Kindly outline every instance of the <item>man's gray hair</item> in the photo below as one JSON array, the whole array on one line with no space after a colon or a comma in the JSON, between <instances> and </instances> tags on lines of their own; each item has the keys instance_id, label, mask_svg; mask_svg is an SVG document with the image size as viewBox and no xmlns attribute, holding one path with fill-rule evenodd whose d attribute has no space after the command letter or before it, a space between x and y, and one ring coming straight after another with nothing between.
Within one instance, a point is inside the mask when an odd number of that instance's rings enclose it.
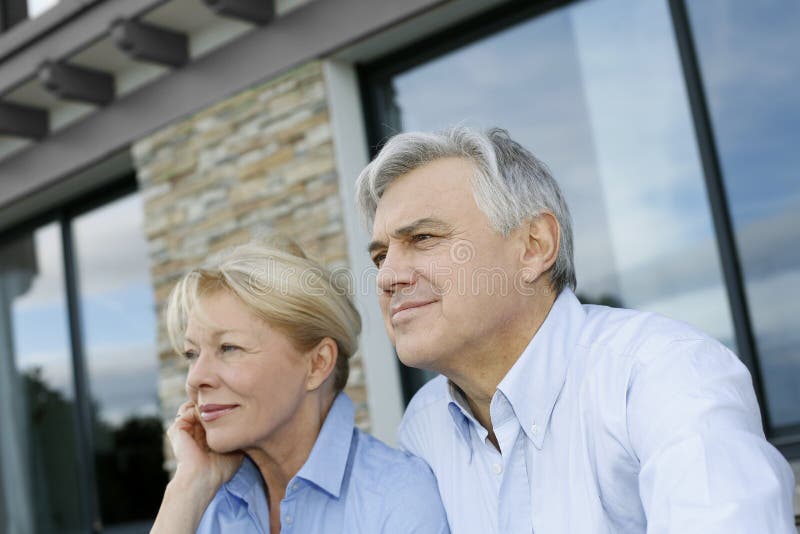
<instances>
[{"instance_id":1,"label":"man's gray hair","mask_svg":"<svg viewBox=\"0 0 800 534\"><path fill-rule=\"evenodd\" d=\"M455 127L440 133L413 132L394 135L359 176L356 185L356 202L358 210L369 228L373 225L378 203L388 186L396 179L426 164L442 158L457 157L470 160L476 170L471 178L476 204L488 217L492 225L501 235L506 236L525 221L547 212L552 213L560 227L560 245L556 261L550 271L551 284L557 293L567 286L575 290L576 284L573 257L573 239L570 214L560 189L546 165L518 143L511 139L507 131L495 127L484 132L465 127Z\"/></svg>"}]
</instances>

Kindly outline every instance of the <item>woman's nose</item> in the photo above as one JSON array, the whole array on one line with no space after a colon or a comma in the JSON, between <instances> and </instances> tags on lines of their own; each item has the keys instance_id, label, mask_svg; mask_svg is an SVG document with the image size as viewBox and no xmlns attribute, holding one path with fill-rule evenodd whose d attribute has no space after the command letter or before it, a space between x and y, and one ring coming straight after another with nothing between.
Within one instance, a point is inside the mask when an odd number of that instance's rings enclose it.
<instances>
[{"instance_id":1,"label":"woman's nose","mask_svg":"<svg viewBox=\"0 0 800 534\"><path fill-rule=\"evenodd\" d=\"M191 395L191 391L196 391L204 387L212 387L216 384L217 380L214 358L205 354L208 353L201 352L190 364L186 380L186 386L187 392Z\"/></svg>"}]
</instances>

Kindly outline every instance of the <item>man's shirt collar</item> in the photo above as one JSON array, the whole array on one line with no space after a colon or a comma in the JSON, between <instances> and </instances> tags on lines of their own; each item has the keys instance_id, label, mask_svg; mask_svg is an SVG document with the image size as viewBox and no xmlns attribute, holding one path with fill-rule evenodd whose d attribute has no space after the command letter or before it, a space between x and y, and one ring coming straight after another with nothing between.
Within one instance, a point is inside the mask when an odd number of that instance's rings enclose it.
<instances>
[{"instance_id":1,"label":"man's shirt collar","mask_svg":"<svg viewBox=\"0 0 800 534\"><path fill-rule=\"evenodd\" d=\"M551 414L564 383L569 362L585 318L585 313L580 303L570 289L564 289L557 298L544 321L518 359L499 384L495 396L502 395L509 402L524 432L537 448L541 449L549 424ZM448 380L449 411L458 430L472 454L469 425L473 424L476 431L482 428L474 418L462 393L456 385Z\"/></svg>"}]
</instances>

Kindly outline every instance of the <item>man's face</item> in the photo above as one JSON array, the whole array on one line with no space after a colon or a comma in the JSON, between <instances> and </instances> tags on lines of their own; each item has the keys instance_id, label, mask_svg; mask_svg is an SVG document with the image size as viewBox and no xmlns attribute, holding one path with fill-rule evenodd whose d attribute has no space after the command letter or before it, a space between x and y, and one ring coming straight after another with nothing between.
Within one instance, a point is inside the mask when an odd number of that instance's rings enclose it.
<instances>
[{"instance_id":1,"label":"man's face","mask_svg":"<svg viewBox=\"0 0 800 534\"><path fill-rule=\"evenodd\" d=\"M493 229L488 218L478 207L474 199L471 181L473 167L468 161L458 158L443 158L421 167L397 179L387 188L377 207L370 250L373 261L379 268L378 277L379 298L386 329L401 359L406 365L443 372L459 364L459 357L491 346L492 340L503 334L504 326L511 323L522 302L515 281L523 252L522 241L513 233L505 238Z\"/></svg>"}]
</instances>

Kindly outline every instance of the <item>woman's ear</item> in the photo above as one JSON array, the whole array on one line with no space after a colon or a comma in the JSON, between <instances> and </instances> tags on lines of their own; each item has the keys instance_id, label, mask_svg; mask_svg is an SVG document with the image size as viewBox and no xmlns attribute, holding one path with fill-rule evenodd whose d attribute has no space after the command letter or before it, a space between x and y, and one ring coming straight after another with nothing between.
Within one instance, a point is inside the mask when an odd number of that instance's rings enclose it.
<instances>
[{"instance_id":1,"label":"woman's ear","mask_svg":"<svg viewBox=\"0 0 800 534\"><path fill-rule=\"evenodd\" d=\"M338 357L338 347L335 341L329 337L325 337L310 352L310 364L309 373L307 381L307 389L310 391L316 390L325 383L328 378L334 371Z\"/></svg>"},{"instance_id":2,"label":"woman's ear","mask_svg":"<svg viewBox=\"0 0 800 534\"><path fill-rule=\"evenodd\" d=\"M533 282L550 269L555 262L558 254L560 239L560 227L557 220L553 214L545 211L540 215L531 219L524 227L527 231L523 237L525 241L525 247L521 259L522 267L527 274L525 281L529 283Z\"/></svg>"}]
</instances>

